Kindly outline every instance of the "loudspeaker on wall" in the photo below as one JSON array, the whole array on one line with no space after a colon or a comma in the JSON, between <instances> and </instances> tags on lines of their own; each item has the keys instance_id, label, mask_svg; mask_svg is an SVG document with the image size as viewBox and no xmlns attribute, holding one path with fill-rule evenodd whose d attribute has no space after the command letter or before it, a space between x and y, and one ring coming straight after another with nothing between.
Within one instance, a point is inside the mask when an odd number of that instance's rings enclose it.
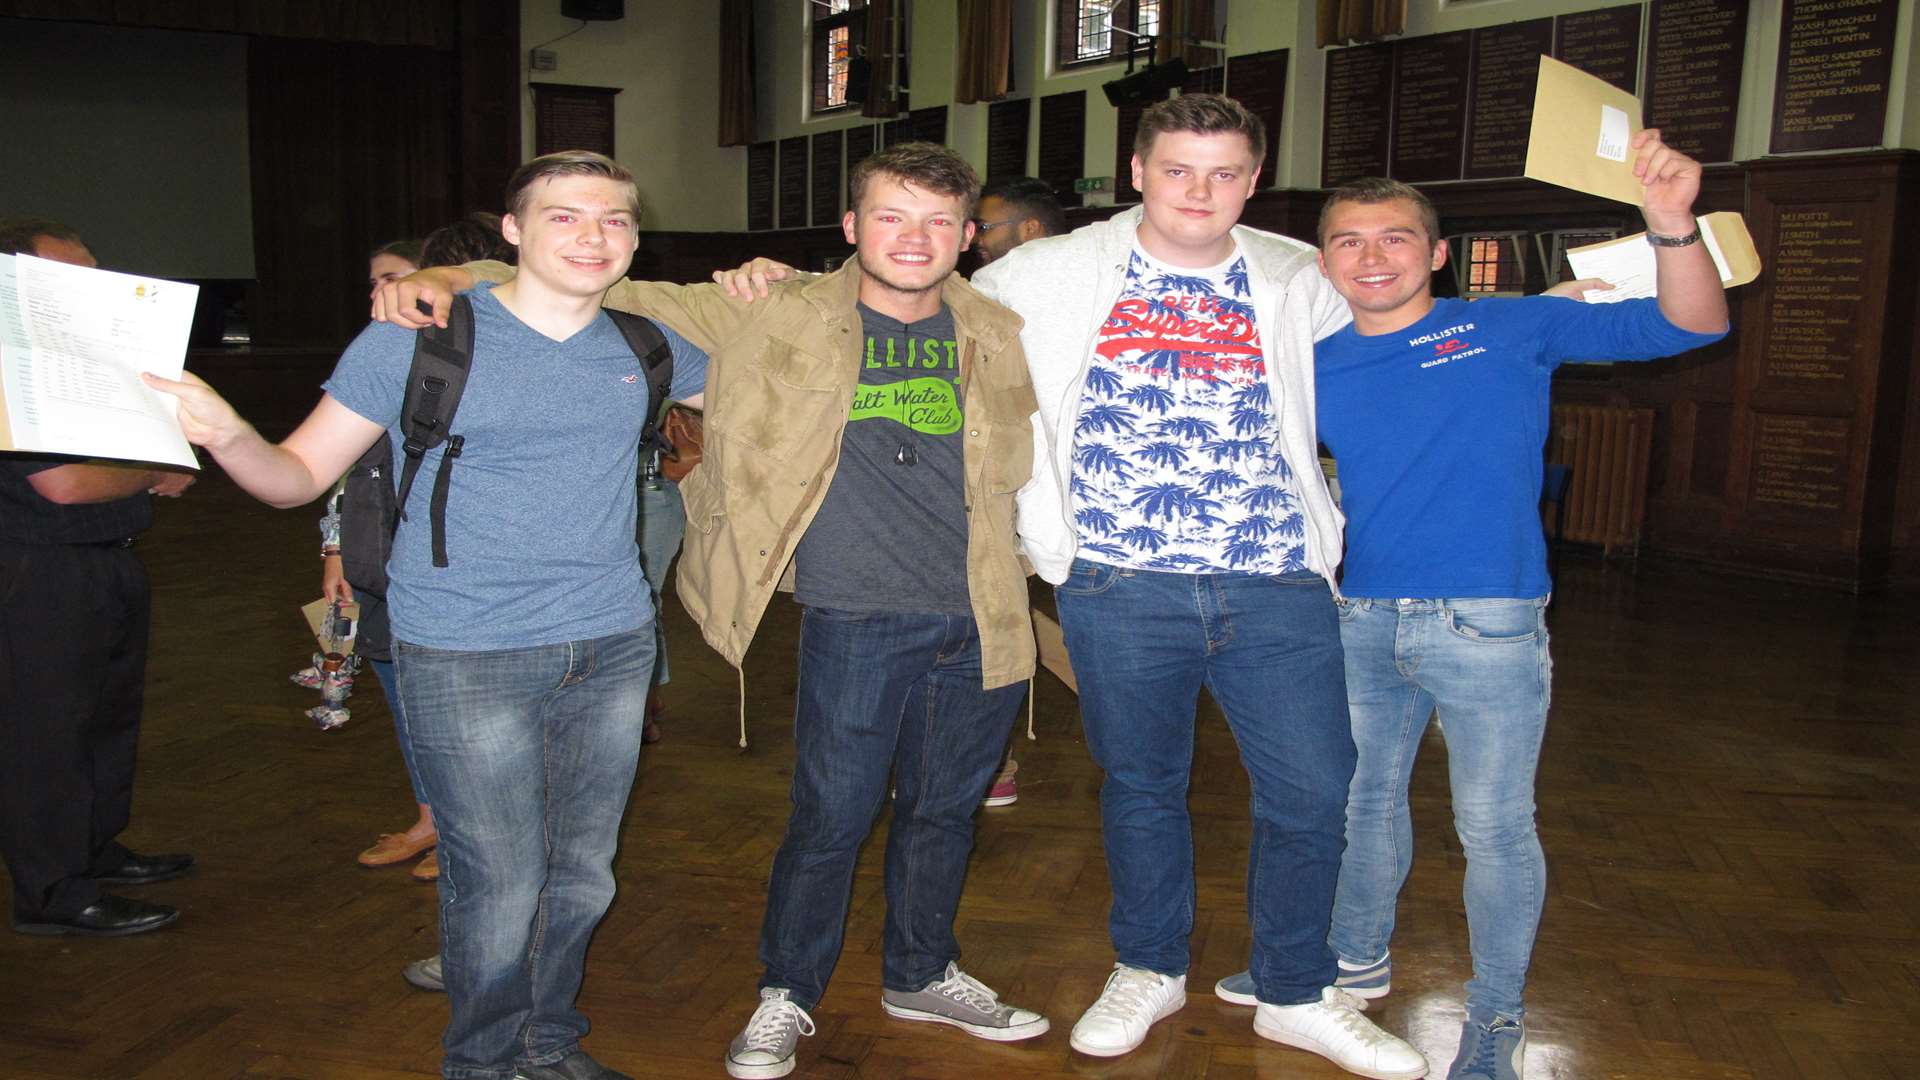
<instances>
[{"instance_id":1,"label":"loudspeaker on wall","mask_svg":"<svg viewBox=\"0 0 1920 1080\"><path fill-rule=\"evenodd\" d=\"M561 14L567 18L591 21L616 20L624 17L624 0L561 0Z\"/></svg>"}]
</instances>

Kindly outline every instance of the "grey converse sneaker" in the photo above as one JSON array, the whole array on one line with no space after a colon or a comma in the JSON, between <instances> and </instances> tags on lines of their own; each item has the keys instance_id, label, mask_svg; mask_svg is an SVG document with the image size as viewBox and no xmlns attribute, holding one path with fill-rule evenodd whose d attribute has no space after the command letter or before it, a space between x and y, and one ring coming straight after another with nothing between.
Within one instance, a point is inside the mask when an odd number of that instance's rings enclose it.
<instances>
[{"instance_id":1,"label":"grey converse sneaker","mask_svg":"<svg viewBox=\"0 0 1920 1080\"><path fill-rule=\"evenodd\" d=\"M1463 1025L1458 1053L1447 1075L1447 1080L1522 1080L1526 1029L1521 1021L1495 1017L1489 1022L1480 1022L1470 1017Z\"/></svg>"},{"instance_id":2,"label":"grey converse sneaker","mask_svg":"<svg viewBox=\"0 0 1920 1080\"><path fill-rule=\"evenodd\" d=\"M1369 1000L1385 997L1391 990L1391 958L1383 956L1378 962L1358 967L1351 966L1345 960L1339 961L1334 987L1355 998L1355 1006L1365 1012ZM1259 1005L1255 986L1250 971L1242 971L1223 978L1215 984L1216 997L1233 1004L1251 1006Z\"/></svg>"},{"instance_id":3,"label":"grey converse sneaker","mask_svg":"<svg viewBox=\"0 0 1920 1080\"><path fill-rule=\"evenodd\" d=\"M898 1019L949 1024L977 1037L993 1041L1018 1041L1038 1036L1049 1030L1049 1021L1038 1013L1001 1003L994 991L962 971L950 961L942 979L914 992L884 990L882 1005L887 1014Z\"/></svg>"},{"instance_id":4,"label":"grey converse sneaker","mask_svg":"<svg viewBox=\"0 0 1920 1080\"><path fill-rule=\"evenodd\" d=\"M726 1059L726 1071L737 1080L770 1080L788 1075L794 1068L799 1037L813 1035L816 1028L808 1013L790 999L790 991L785 988L761 988L759 1005L743 1030L731 1043Z\"/></svg>"},{"instance_id":5,"label":"grey converse sneaker","mask_svg":"<svg viewBox=\"0 0 1920 1080\"><path fill-rule=\"evenodd\" d=\"M445 992L442 954L435 955L410 963L403 968L403 978L415 988L432 992Z\"/></svg>"}]
</instances>

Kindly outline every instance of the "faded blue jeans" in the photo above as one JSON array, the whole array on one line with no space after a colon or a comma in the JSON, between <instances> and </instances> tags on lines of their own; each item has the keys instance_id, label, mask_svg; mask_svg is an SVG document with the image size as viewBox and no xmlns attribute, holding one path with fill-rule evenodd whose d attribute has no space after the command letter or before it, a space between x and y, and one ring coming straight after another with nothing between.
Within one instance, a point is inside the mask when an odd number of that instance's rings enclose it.
<instances>
[{"instance_id":1,"label":"faded blue jeans","mask_svg":"<svg viewBox=\"0 0 1920 1080\"><path fill-rule=\"evenodd\" d=\"M656 665L652 679L653 685L663 685L670 681L667 643L664 636L664 621L660 610L663 590L672 564L682 545L686 527L684 503L677 483L656 475L642 477L639 483L637 525L641 565L651 592L656 651Z\"/></svg>"},{"instance_id":2,"label":"faded blue jeans","mask_svg":"<svg viewBox=\"0 0 1920 1080\"><path fill-rule=\"evenodd\" d=\"M1188 574L1127 569L1077 559L1066 582L1056 587L1057 608L1079 688L1083 721L1092 755L1106 775L1100 794L1104 844L1113 894L1108 928L1120 963L1169 975L1186 974L1195 907L1192 827L1187 804L1199 690L1205 685L1226 716L1251 783L1252 833L1247 882L1247 903L1253 939L1249 966L1260 1001L1281 1005L1317 1001L1336 973L1326 934L1343 844L1346 795L1356 756L1349 730L1339 633L1330 588L1319 575Z\"/></svg>"},{"instance_id":3,"label":"faded blue jeans","mask_svg":"<svg viewBox=\"0 0 1920 1080\"><path fill-rule=\"evenodd\" d=\"M1330 943L1345 961L1371 963L1388 953L1398 895L1412 864L1412 835L1407 788L1423 734L1436 709L1446 742L1455 825L1467 859L1464 896L1474 975L1466 985L1468 1010L1478 1018L1521 1018L1524 983L1545 894L1545 862L1535 825L1534 781L1549 707L1551 666L1544 599L1349 599L1339 602L1350 706L1359 757L1349 796L1347 839Z\"/></svg>"},{"instance_id":4,"label":"faded blue jeans","mask_svg":"<svg viewBox=\"0 0 1920 1080\"><path fill-rule=\"evenodd\" d=\"M894 788L884 872L887 909L883 945L883 988L912 992L940 978L960 951L951 929L972 849L975 811L999 762L1026 684L983 690L978 631L972 617L913 613L856 613L809 606L802 615L796 712L792 812L772 869L761 939L762 987L787 987L794 1001L811 1011L821 998L841 952L857 853Z\"/></svg>"},{"instance_id":5,"label":"faded blue jeans","mask_svg":"<svg viewBox=\"0 0 1920 1080\"><path fill-rule=\"evenodd\" d=\"M548 1065L573 1053L590 1025L575 1007L590 938L614 896L613 857L639 754L653 654L652 627L602 638L518 649L450 652L396 641L395 658L402 726L439 832L441 942L451 1015L444 1036L443 1077L494 1080L511 1076L517 1064Z\"/></svg>"}]
</instances>

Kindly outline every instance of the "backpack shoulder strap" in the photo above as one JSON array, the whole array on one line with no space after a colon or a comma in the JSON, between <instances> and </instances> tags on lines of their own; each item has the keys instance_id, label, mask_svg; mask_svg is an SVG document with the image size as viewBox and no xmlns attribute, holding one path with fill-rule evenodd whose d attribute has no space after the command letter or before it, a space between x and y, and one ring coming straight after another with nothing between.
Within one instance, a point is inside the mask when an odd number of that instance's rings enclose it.
<instances>
[{"instance_id":1,"label":"backpack shoulder strap","mask_svg":"<svg viewBox=\"0 0 1920 1080\"><path fill-rule=\"evenodd\" d=\"M671 390L674 362L671 346L657 325L647 318L609 309L608 313L641 363L649 388L649 413L642 429L639 446L643 455L656 447L658 442L658 425Z\"/></svg>"},{"instance_id":2,"label":"backpack shoulder strap","mask_svg":"<svg viewBox=\"0 0 1920 1080\"><path fill-rule=\"evenodd\" d=\"M471 301L467 295L455 295L446 328L430 326L418 333L401 411L403 464L397 491L398 520L405 517L410 489L426 452L445 443L446 449L436 475L430 509L434 567L448 566L445 544L444 511L453 463L461 454L463 439L449 431L466 384L473 353L474 331Z\"/></svg>"}]
</instances>

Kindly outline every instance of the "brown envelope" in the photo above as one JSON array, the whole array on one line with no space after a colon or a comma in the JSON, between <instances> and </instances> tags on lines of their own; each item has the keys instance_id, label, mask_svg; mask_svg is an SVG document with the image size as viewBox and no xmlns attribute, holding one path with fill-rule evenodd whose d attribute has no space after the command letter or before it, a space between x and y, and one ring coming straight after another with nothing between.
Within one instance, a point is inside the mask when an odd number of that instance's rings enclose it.
<instances>
[{"instance_id":1,"label":"brown envelope","mask_svg":"<svg viewBox=\"0 0 1920 1080\"><path fill-rule=\"evenodd\" d=\"M1640 102L1636 97L1574 67L1543 55L1540 66L1524 176L1639 206L1644 204L1642 183L1632 173L1631 137L1642 128Z\"/></svg>"}]
</instances>

